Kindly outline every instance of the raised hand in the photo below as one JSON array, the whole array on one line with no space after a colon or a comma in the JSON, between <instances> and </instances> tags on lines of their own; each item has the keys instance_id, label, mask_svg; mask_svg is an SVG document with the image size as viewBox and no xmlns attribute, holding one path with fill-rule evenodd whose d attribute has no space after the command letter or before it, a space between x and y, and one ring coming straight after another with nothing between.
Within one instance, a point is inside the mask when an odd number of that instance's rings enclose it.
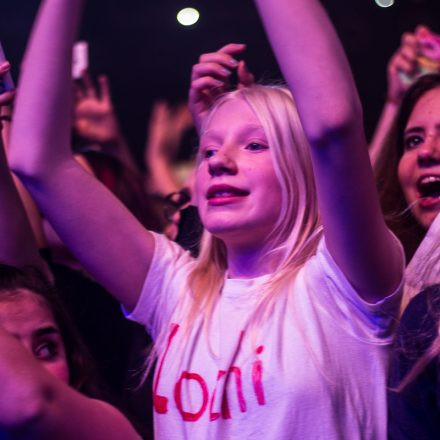
<instances>
[{"instance_id":1,"label":"raised hand","mask_svg":"<svg viewBox=\"0 0 440 440\"><path fill-rule=\"evenodd\" d=\"M434 62L432 67L436 70L439 71L440 55L440 36L432 32L425 26L419 26L416 30L416 36L418 40L419 46L419 51L422 56Z\"/></svg>"},{"instance_id":2,"label":"raised hand","mask_svg":"<svg viewBox=\"0 0 440 440\"><path fill-rule=\"evenodd\" d=\"M388 78L388 84L387 101L395 103L399 105L406 91L415 80L418 72L417 70L418 64L417 60L418 50L418 41L416 35L412 33L403 33L401 40L401 45L391 58L388 64L387 72Z\"/></svg>"},{"instance_id":3,"label":"raised hand","mask_svg":"<svg viewBox=\"0 0 440 440\"><path fill-rule=\"evenodd\" d=\"M239 61L235 58L244 52L246 45L232 43L224 46L216 52L208 53L201 55L198 63L193 66L191 78L191 85L189 93L189 108L193 117L194 123L199 132L203 121L217 96L226 91L230 88L230 76L235 69L238 77L238 87L251 85L254 81L254 76L248 71L244 60Z\"/></svg>"},{"instance_id":4,"label":"raised hand","mask_svg":"<svg viewBox=\"0 0 440 440\"><path fill-rule=\"evenodd\" d=\"M74 127L79 135L93 142L106 143L114 142L120 139L120 132L118 123L115 115L107 76L103 75L98 78L98 88L95 87L90 77L89 73L85 70L80 82L75 84L75 97L74 122Z\"/></svg>"},{"instance_id":5,"label":"raised hand","mask_svg":"<svg viewBox=\"0 0 440 440\"><path fill-rule=\"evenodd\" d=\"M160 194L164 196L170 193L180 190L180 185L174 176L171 163L177 152L182 137L184 133L192 124L192 119L186 104L181 104L174 109L167 103L163 101L157 101L154 104L149 122L148 133L144 156L146 168L150 171L149 176L149 191Z\"/></svg>"}]
</instances>

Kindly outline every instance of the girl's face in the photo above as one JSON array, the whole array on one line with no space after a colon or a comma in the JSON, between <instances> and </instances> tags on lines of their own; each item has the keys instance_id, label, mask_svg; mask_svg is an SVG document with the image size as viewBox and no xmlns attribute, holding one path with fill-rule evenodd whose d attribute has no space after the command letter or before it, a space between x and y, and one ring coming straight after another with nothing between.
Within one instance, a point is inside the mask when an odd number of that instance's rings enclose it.
<instances>
[{"instance_id":1,"label":"girl's face","mask_svg":"<svg viewBox=\"0 0 440 440\"><path fill-rule=\"evenodd\" d=\"M421 97L415 106L409 118L404 134L404 152L399 162L398 173L400 184L406 200L415 218L424 228L428 228L440 210L440 87L429 91Z\"/></svg>"},{"instance_id":2,"label":"girl's face","mask_svg":"<svg viewBox=\"0 0 440 440\"><path fill-rule=\"evenodd\" d=\"M256 116L246 102L240 99L235 99L224 103L217 109L201 139L195 179L195 199L203 225L208 231L228 244L250 246L255 245L262 246L267 236L272 230L279 216L281 203L281 188L275 173L272 161L272 153L263 129Z\"/></svg>"},{"instance_id":3,"label":"girl's face","mask_svg":"<svg viewBox=\"0 0 440 440\"><path fill-rule=\"evenodd\" d=\"M66 383L69 383L69 371L63 341L58 327L50 310L43 300L35 294L27 290L22 289L13 299L5 299L0 300L0 325L8 332L17 338L42 366L59 379Z\"/></svg>"}]
</instances>

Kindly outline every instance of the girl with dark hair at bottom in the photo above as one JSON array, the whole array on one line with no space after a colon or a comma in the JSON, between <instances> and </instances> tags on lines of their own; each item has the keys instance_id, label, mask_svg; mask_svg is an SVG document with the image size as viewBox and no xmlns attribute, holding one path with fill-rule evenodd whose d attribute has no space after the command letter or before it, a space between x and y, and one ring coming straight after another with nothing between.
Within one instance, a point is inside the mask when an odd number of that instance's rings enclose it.
<instances>
[{"instance_id":1,"label":"girl with dark hair at bottom","mask_svg":"<svg viewBox=\"0 0 440 440\"><path fill-rule=\"evenodd\" d=\"M34 440L41 439L47 440L108 439L140 439L123 415L108 404L96 399L96 391L89 365L89 360L67 315L58 301L56 293L37 271L31 268L22 270L6 265L0 264L0 439Z\"/></svg>"}]
</instances>

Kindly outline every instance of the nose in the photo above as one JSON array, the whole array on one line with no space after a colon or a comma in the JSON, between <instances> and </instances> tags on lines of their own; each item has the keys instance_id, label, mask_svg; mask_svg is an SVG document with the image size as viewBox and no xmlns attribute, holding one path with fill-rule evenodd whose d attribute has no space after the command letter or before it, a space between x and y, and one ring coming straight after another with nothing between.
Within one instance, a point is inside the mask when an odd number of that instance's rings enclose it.
<instances>
[{"instance_id":1,"label":"nose","mask_svg":"<svg viewBox=\"0 0 440 440\"><path fill-rule=\"evenodd\" d=\"M430 134L426 139L422 146L419 147L417 160L420 167L427 167L436 165L440 164L440 140L438 134Z\"/></svg>"},{"instance_id":2,"label":"nose","mask_svg":"<svg viewBox=\"0 0 440 440\"><path fill-rule=\"evenodd\" d=\"M221 147L215 154L208 159L208 169L211 176L219 176L224 174L228 174L232 175L237 173L238 169L236 160L235 159L227 148Z\"/></svg>"}]
</instances>

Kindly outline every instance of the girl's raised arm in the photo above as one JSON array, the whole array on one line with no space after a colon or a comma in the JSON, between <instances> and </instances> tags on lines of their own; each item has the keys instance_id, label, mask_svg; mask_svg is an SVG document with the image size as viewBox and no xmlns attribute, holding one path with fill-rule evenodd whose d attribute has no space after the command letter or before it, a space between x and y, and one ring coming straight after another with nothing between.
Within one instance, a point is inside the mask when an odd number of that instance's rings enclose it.
<instances>
[{"instance_id":1,"label":"girl's raised arm","mask_svg":"<svg viewBox=\"0 0 440 440\"><path fill-rule=\"evenodd\" d=\"M87 270L130 310L135 305L148 269L154 247L153 238L112 194L77 164L70 151L70 135L72 115L72 104L71 63L72 47L83 0L43 0L30 40L23 66L16 102L10 145L10 165L25 184L45 216Z\"/></svg>"},{"instance_id":2,"label":"girl's raised arm","mask_svg":"<svg viewBox=\"0 0 440 440\"><path fill-rule=\"evenodd\" d=\"M363 128L362 110L350 69L341 44L325 11L318 0L255 0L278 61L295 99L304 129L311 146L311 152L318 194L318 201L323 220L327 247L346 277L365 300L375 302L395 290L401 278L403 263L399 247L387 229L381 212L369 159Z\"/></svg>"}]
</instances>

